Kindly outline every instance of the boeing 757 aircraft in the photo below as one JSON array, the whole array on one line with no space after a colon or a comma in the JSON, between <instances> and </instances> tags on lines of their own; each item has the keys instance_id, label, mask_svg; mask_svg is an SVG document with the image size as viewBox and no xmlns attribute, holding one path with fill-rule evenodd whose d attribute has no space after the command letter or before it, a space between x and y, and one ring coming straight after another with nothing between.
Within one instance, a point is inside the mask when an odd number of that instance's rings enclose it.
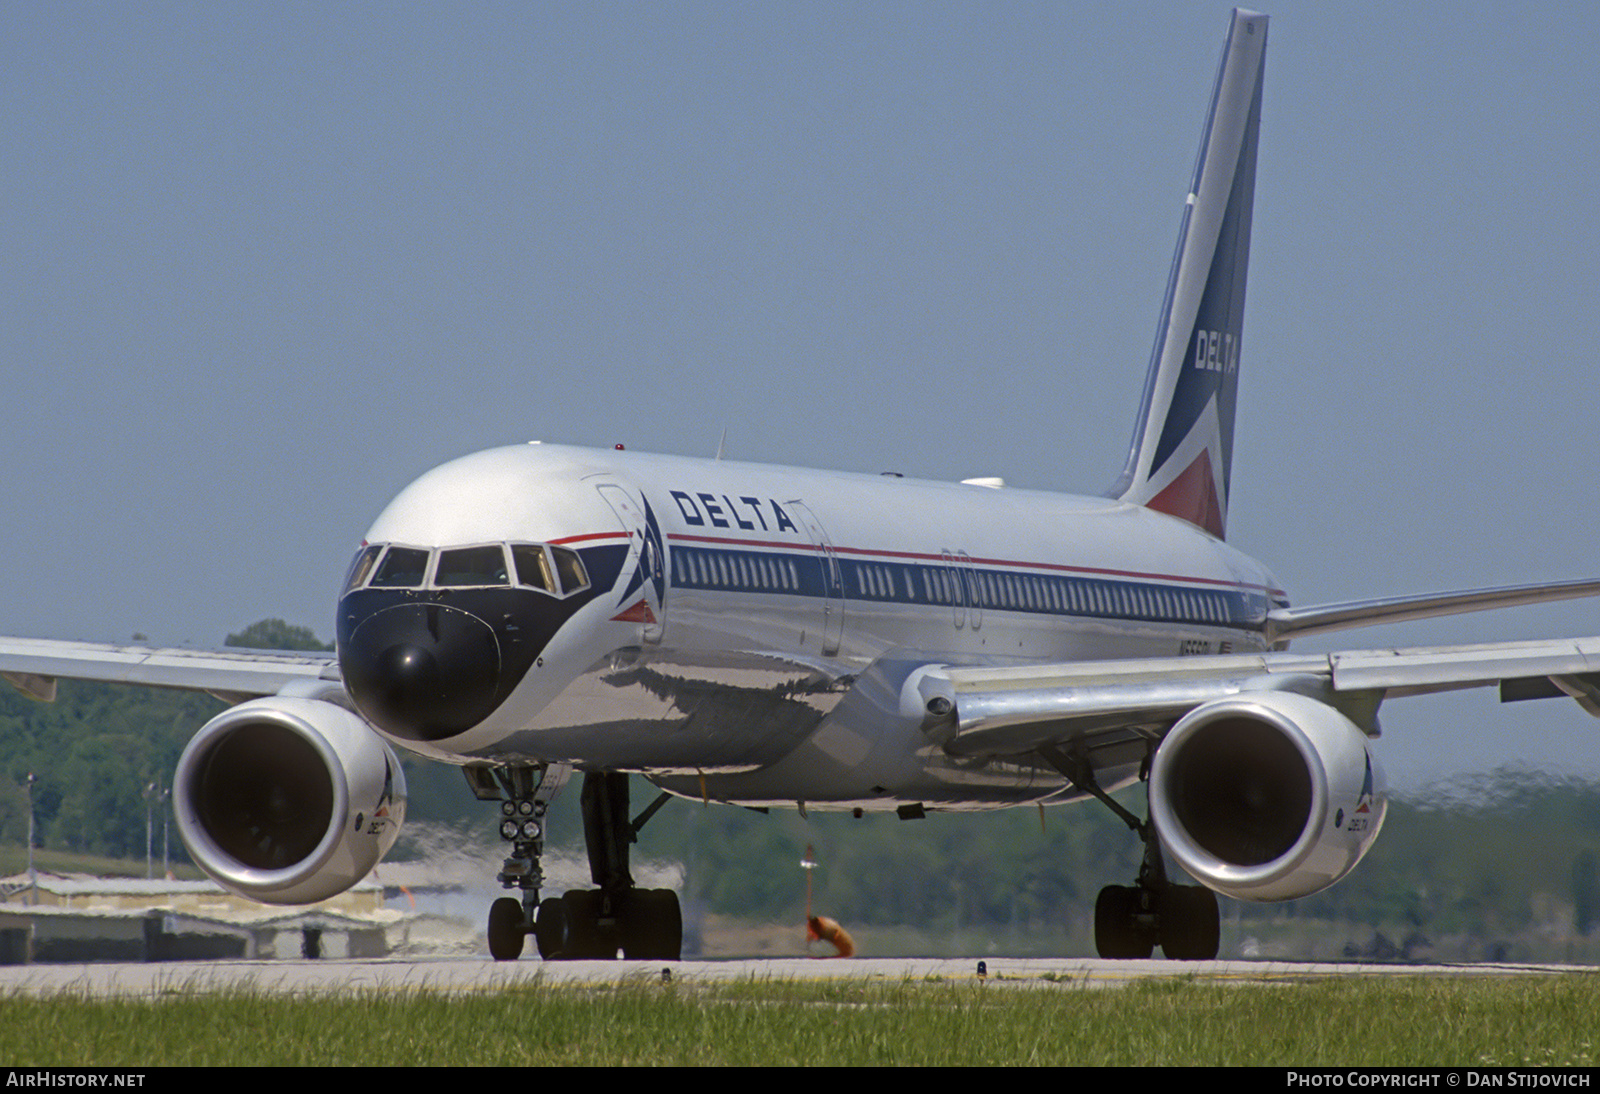
<instances>
[{"instance_id":1,"label":"boeing 757 aircraft","mask_svg":"<svg viewBox=\"0 0 1600 1094\"><path fill-rule=\"evenodd\" d=\"M479 798L497 802L507 853L488 923L494 957L517 958L531 934L543 958L677 958L683 930L675 893L637 888L628 870L631 839L670 796L756 807L923 813L1095 800L1124 818L1146 849L1138 877L1098 895L1096 945L1106 957L1212 958L1219 947L1217 892L1246 901L1292 900L1331 885L1355 867L1383 824L1386 787L1371 747L1386 698L1497 684L1502 700L1567 695L1600 716L1600 638L1309 655L1289 652L1289 639L1353 626L1600 594L1600 580L1294 608L1267 568L1225 542L1268 18L1242 9L1232 14L1124 474L1106 496L1077 497L1008 489L994 481L947 483L534 444L483 451L436 468L407 487L378 517L354 558L338 606L335 658L0 639L0 673L31 696L50 698L61 675L206 690L238 702L199 731L180 759L173 786L177 823L195 861L227 888L264 902L298 905L337 894L367 875L396 839L407 801L396 748L459 766ZM595 888L545 896L541 868L547 805L575 773ZM629 775L641 775L663 793L635 816L629 807ZM1149 811L1140 817L1107 795L1144 781ZM1162 851L1201 884L1175 884Z\"/></svg>"}]
</instances>

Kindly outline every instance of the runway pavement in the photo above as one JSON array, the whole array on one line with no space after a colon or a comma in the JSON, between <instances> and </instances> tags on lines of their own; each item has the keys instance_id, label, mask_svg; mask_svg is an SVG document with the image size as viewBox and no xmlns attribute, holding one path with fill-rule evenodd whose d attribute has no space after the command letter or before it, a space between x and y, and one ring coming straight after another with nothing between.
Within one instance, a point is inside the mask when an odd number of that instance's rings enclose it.
<instances>
[{"instance_id":1,"label":"runway pavement","mask_svg":"<svg viewBox=\"0 0 1600 1094\"><path fill-rule=\"evenodd\" d=\"M975 981L977 958L781 959L663 962L584 961L544 963L532 958L506 964L479 958L462 960L235 961L157 964L35 965L0 967L0 996L69 994L140 997L217 992L254 992L289 995L335 992L491 992L518 985L597 986L669 977L683 984L747 979L796 980L850 979ZM1172 962L1083 959L985 958L988 985L1022 988L1115 987L1143 977L1196 977L1225 982L1280 982L1351 976L1478 976L1600 974L1600 970L1586 966L1507 964L1416 965L1324 964L1257 961Z\"/></svg>"}]
</instances>

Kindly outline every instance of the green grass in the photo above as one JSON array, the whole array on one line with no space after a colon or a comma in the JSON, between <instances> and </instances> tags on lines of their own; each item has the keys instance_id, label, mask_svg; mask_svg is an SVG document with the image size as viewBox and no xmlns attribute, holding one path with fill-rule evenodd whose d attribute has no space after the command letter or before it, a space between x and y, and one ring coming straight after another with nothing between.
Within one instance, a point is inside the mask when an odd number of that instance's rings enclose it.
<instances>
[{"instance_id":1,"label":"green grass","mask_svg":"<svg viewBox=\"0 0 1600 1094\"><path fill-rule=\"evenodd\" d=\"M1284 985L1187 980L1141 981L1116 990L1047 983L1029 987L968 982L663 984L643 982L608 988L542 985L481 995L359 993L302 1000L252 995L179 995L144 1001L11 998L0 1003L0 1058L12 1066L303 1065L345 1064L472 1065L750 1065L834 1064L973 1065L1060 1064L1592 1065L1597 1061L1594 1015L1600 1012L1600 976L1505 979L1344 979Z\"/></svg>"}]
</instances>

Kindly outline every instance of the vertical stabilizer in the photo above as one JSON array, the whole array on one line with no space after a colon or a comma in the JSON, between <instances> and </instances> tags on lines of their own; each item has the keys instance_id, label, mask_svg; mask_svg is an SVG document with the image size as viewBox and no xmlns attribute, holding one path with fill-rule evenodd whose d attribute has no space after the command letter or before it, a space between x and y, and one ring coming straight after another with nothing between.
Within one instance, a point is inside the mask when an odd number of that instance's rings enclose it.
<instances>
[{"instance_id":1,"label":"vertical stabilizer","mask_svg":"<svg viewBox=\"0 0 1600 1094\"><path fill-rule=\"evenodd\" d=\"M1229 493L1236 390L1240 355L1268 17L1236 8L1233 15L1186 205L1141 407L1125 470L1111 495L1188 521L1220 538L1224 536Z\"/></svg>"}]
</instances>

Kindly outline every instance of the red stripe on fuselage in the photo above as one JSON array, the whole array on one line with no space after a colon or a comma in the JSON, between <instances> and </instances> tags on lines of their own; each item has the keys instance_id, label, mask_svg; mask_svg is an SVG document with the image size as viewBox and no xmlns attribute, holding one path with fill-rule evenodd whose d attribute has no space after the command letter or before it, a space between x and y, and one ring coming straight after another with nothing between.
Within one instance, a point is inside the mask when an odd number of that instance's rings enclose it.
<instances>
[{"instance_id":1,"label":"red stripe on fuselage","mask_svg":"<svg viewBox=\"0 0 1600 1094\"><path fill-rule=\"evenodd\" d=\"M594 533L581 534L554 539L547 541L553 544L564 545L576 542L604 539L632 539L632 532L600 532Z\"/></svg>"}]
</instances>

